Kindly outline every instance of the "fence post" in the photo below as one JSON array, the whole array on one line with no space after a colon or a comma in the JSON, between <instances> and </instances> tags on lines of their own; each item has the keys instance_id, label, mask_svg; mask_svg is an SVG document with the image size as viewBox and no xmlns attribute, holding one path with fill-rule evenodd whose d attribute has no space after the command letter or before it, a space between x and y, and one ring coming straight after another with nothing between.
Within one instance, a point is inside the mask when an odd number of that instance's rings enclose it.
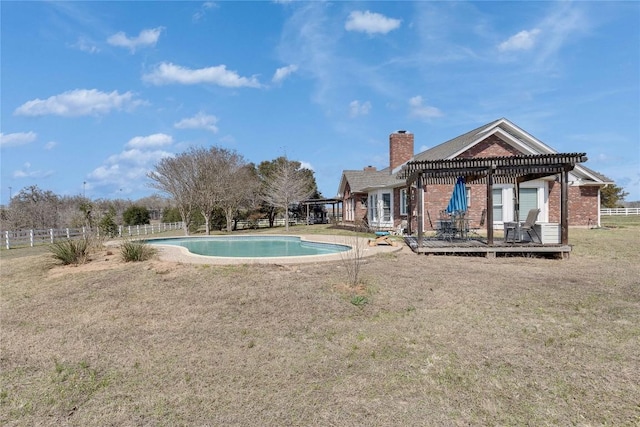
<instances>
[{"instance_id":1,"label":"fence post","mask_svg":"<svg viewBox=\"0 0 640 427\"><path fill-rule=\"evenodd\" d=\"M86 236L85 232L86 234L85 226L83 226L82 229L82 235L84 239Z\"/></svg>"},{"instance_id":2,"label":"fence post","mask_svg":"<svg viewBox=\"0 0 640 427\"><path fill-rule=\"evenodd\" d=\"M9 231L5 231L5 235L6 249L10 249L10 248Z\"/></svg>"},{"instance_id":3,"label":"fence post","mask_svg":"<svg viewBox=\"0 0 640 427\"><path fill-rule=\"evenodd\" d=\"M71 239L70 238L69 228L66 228L66 233L67 239Z\"/></svg>"},{"instance_id":4,"label":"fence post","mask_svg":"<svg viewBox=\"0 0 640 427\"><path fill-rule=\"evenodd\" d=\"M30 231L30 246L33 247L34 245L34 231L32 228Z\"/></svg>"},{"instance_id":5,"label":"fence post","mask_svg":"<svg viewBox=\"0 0 640 427\"><path fill-rule=\"evenodd\" d=\"M54 230L52 229L50 229L50 239L52 245L54 242Z\"/></svg>"},{"instance_id":6,"label":"fence post","mask_svg":"<svg viewBox=\"0 0 640 427\"><path fill-rule=\"evenodd\" d=\"M122 232L123 228L122 225L119 225L118 228L118 233L119 237L122 237Z\"/></svg>"},{"instance_id":7,"label":"fence post","mask_svg":"<svg viewBox=\"0 0 640 427\"><path fill-rule=\"evenodd\" d=\"M140 234L140 226L138 225L136 225L136 229L138 237Z\"/></svg>"}]
</instances>

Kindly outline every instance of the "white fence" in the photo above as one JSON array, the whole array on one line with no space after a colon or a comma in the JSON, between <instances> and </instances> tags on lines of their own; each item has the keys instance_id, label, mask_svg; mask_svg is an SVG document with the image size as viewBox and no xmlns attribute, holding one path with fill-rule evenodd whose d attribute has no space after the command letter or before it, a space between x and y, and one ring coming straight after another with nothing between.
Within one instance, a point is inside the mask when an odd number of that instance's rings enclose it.
<instances>
[{"instance_id":1,"label":"white fence","mask_svg":"<svg viewBox=\"0 0 640 427\"><path fill-rule=\"evenodd\" d=\"M70 228L56 229L36 230L32 229L28 230L6 231L2 232L5 242L6 249L19 246L34 246L40 244L53 244L56 240L67 239L81 238L91 234L91 230L84 227L80 228ZM174 223L169 223L149 224L133 226L118 226L118 237L129 236L136 236L154 234L172 230L182 229L182 222L176 222ZM98 228L96 232L97 237L101 236Z\"/></svg>"},{"instance_id":2,"label":"white fence","mask_svg":"<svg viewBox=\"0 0 640 427\"><path fill-rule=\"evenodd\" d=\"M637 208L601 208L601 215L603 216L626 215L640 215L640 208L635 207Z\"/></svg>"}]
</instances>

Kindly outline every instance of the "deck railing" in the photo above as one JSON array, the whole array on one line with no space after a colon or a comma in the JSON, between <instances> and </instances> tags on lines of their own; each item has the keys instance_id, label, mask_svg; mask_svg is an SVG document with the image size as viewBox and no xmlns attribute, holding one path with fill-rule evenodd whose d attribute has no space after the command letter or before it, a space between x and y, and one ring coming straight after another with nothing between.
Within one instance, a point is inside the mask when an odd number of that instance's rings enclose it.
<instances>
[{"instance_id":1,"label":"deck railing","mask_svg":"<svg viewBox=\"0 0 640 427\"><path fill-rule=\"evenodd\" d=\"M640 215L640 208L636 207L637 208L601 208L601 215L603 216L626 215Z\"/></svg>"}]
</instances>

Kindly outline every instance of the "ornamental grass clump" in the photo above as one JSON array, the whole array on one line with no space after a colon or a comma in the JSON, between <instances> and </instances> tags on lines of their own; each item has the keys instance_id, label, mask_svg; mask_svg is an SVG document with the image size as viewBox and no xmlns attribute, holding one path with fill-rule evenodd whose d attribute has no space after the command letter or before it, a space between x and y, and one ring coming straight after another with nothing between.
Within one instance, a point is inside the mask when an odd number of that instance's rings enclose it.
<instances>
[{"instance_id":1,"label":"ornamental grass clump","mask_svg":"<svg viewBox=\"0 0 640 427\"><path fill-rule=\"evenodd\" d=\"M56 242L50 245L49 249L55 259L60 261L65 265L75 264L73 265L83 264L87 262L90 248L90 239L87 238L77 239L78 240L67 239Z\"/></svg>"},{"instance_id":2,"label":"ornamental grass clump","mask_svg":"<svg viewBox=\"0 0 640 427\"><path fill-rule=\"evenodd\" d=\"M133 262L144 261L149 259L156 253L155 249L145 242L141 241L124 241L120 246L122 259L126 262Z\"/></svg>"}]
</instances>

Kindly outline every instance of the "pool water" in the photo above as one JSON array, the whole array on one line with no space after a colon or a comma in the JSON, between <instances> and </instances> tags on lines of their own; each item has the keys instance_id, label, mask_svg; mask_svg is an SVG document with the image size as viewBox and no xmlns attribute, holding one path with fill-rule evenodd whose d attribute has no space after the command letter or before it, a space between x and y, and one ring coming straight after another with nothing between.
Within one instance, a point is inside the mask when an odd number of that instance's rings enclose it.
<instances>
[{"instance_id":1,"label":"pool water","mask_svg":"<svg viewBox=\"0 0 640 427\"><path fill-rule=\"evenodd\" d=\"M238 236L226 237L195 237L146 240L150 244L173 245L185 247L189 252L200 255L222 257L256 257L254 258L302 256L333 254L348 251L351 247L344 245L303 241L300 237L288 236Z\"/></svg>"}]
</instances>

